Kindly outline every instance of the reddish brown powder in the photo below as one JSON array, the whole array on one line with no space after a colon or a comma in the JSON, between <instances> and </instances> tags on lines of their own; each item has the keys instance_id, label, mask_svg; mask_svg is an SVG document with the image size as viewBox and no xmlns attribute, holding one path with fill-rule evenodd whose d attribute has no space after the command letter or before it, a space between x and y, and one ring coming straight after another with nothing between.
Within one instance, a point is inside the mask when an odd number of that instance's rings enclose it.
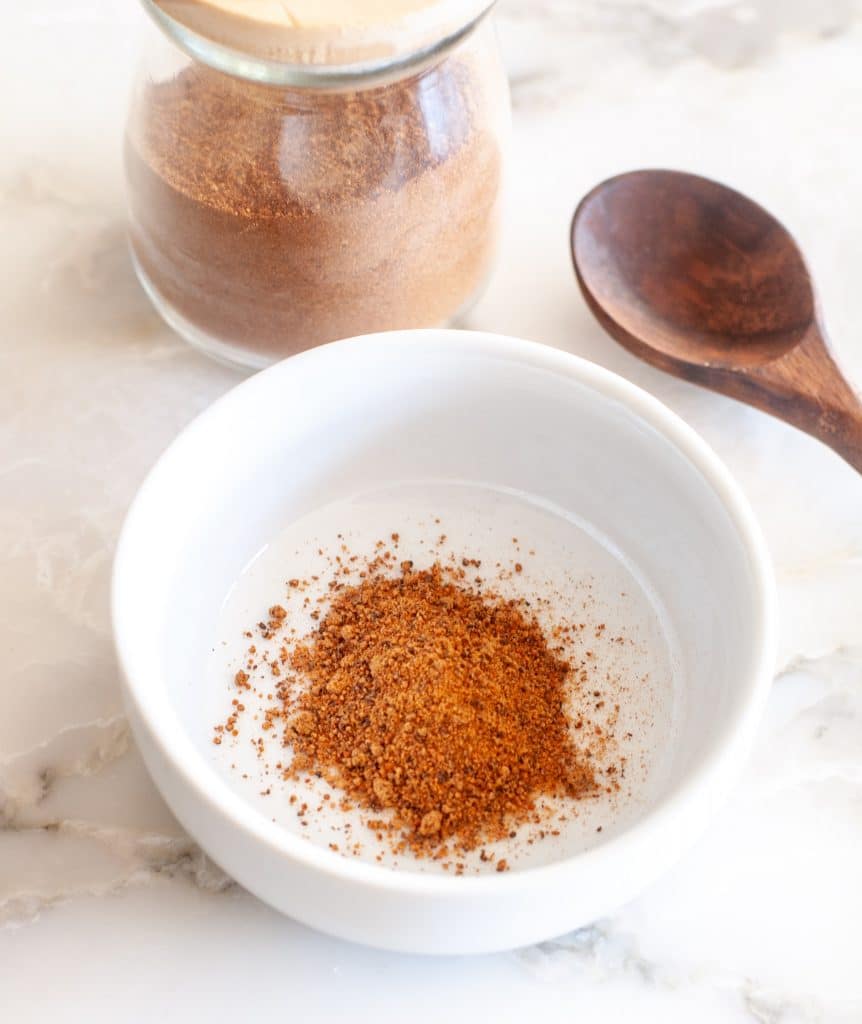
<instances>
[{"instance_id":1,"label":"reddish brown powder","mask_svg":"<svg viewBox=\"0 0 862 1024\"><path fill-rule=\"evenodd\" d=\"M571 741L566 695L578 682L568 663L551 650L539 624L525 613L521 604L463 588L438 566L417 573L405 562L398 578L373 575L338 592L313 635L290 653L289 664L306 684L298 694L285 682L280 692L288 722L284 740L293 746L294 759L288 775L318 771L365 809L393 811L392 826L402 832L415 851L432 852L450 840L463 850L501 837L530 816L540 795L582 797L598 790L592 763Z\"/></svg>"},{"instance_id":2,"label":"reddish brown powder","mask_svg":"<svg viewBox=\"0 0 862 1024\"><path fill-rule=\"evenodd\" d=\"M501 157L485 69L460 55L402 81L349 92L280 89L236 79L196 64L176 76L146 84L135 103L126 146L132 241L138 262L161 296L197 330L259 355L274 357L341 337L385 329L434 326L451 317L469 298L487 275L494 246Z\"/></svg>"}]
</instances>

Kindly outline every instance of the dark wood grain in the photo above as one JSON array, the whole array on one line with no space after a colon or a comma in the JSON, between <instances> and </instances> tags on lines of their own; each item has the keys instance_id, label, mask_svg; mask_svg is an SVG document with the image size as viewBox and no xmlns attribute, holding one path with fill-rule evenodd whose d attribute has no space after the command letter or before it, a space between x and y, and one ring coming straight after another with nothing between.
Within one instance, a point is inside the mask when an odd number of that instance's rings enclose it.
<instances>
[{"instance_id":1,"label":"dark wood grain","mask_svg":"<svg viewBox=\"0 0 862 1024\"><path fill-rule=\"evenodd\" d=\"M609 334L640 358L668 372L762 409L821 439L862 474L862 400L845 379L830 350L820 321L810 272L794 239L774 217L750 199L716 182L678 171L635 171L603 182L580 202L572 223L572 252L578 281L589 307Z\"/></svg>"}]
</instances>

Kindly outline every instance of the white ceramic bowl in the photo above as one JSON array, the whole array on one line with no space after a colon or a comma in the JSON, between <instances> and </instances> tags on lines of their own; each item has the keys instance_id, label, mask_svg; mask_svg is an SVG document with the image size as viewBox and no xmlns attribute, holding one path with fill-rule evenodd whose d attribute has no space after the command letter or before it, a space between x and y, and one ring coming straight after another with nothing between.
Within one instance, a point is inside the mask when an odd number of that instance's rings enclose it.
<instances>
[{"instance_id":1,"label":"white ceramic bowl","mask_svg":"<svg viewBox=\"0 0 862 1024\"><path fill-rule=\"evenodd\" d=\"M649 395L602 368L545 346L488 334L433 330L375 335L326 346L287 360L246 381L218 401L183 432L154 467L128 513L115 560L112 617L130 721L150 773L179 820L218 864L260 898L302 922L340 937L392 950L434 953L486 952L525 945L591 922L633 897L693 843L732 783L746 755L770 683L776 631L773 583L763 540L744 498L720 461L687 425ZM588 848L563 844L548 863L475 878L397 869L346 859L274 823L214 770L210 722L201 722L207 662L224 598L248 562L289 521L346 494L417 479L473 481L548 504L592 527L647 582L677 638L677 675L683 698L664 779L634 819Z\"/></svg>"}]
</instances>

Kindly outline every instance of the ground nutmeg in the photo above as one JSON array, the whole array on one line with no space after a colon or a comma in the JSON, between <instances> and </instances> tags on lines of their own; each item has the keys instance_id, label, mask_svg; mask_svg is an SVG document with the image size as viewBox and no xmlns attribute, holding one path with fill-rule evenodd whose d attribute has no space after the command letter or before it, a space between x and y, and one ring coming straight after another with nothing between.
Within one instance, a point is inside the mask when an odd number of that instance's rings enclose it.
<instances>
[{"instance_id":1,"label":"ground nutmeg","mask_svg":"<svg viewBox=\"0 0 862 1024\"><path fill-rule=\"evenodd\" d=\"M173 75L145 82L135 98L126 144L132 244L137 264L152 291L195 331L259 357L274 358L338 338L393 328L430 327L445 322L467 303L488 275L495 246L501 179L501 147L486 63L468 49L408 77L384 84L341 90L289 89L243 80L194 63Z\"/></svg>"},{"instance_id":2,"label":"ground nutmeg","mask_svg":"<svg viewBox=\"0 0 862 1024\"><path fill-rule=\"evenodd\" d=\"M590 757L574 745L566 707L573 674L570 665L552 650L540 626L521 604L466 587L438 564L418 572L406 561L396 577L374 574L337 592L315 631L291 650L287 662L302 686L286 678L279 689L286 723L284 737L295 753L288 776L316 771L367 810L391 812L389 826L400 833L415 853L433 853L450 840L456 849L467 850L505 836L532 813L539 795L581 797L593 794L598 788Z\"/></svg>"}]
</instances>

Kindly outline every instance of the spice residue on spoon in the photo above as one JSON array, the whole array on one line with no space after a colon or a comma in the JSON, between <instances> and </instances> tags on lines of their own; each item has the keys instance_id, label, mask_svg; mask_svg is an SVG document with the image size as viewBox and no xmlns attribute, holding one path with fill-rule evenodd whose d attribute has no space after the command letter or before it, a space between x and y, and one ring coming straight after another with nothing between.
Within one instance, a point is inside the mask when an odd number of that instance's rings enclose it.
<instances>
[{"instance_id":1,"label":"spice residue on spoon","mask_svg":"<svg viewBox=\"0 0 862 1024\"><path fill-rule=\"evenodd\" d=\"M577 622L543 629L526 599L503 598L482 576L480 560L463 557L416 570L380 542L375 556L361 561L345 549L333 560L327 595L311 614L317 624L310 634L298 636L284 607L275 604L257 631L277 652L261 667L254 643L235 683L242 689L250 687L248 671L264 667L275 687L260 727L264 733L281 730L286 757L277 767L285 780L321 777L339 792L345 807L356 805L367 813L365 824L396 851L442 859L514 835L523 824L545 825L548 799L579 800L617 789L619 765L608 765L617 708L605 709L594 721L589 712L604 706L591 675L591 651L583 650ZM236 699L229 720L216 728L215 743L235 730L244 703ZM522 568L520 561L512 568L494 567L498 580L517 578ZM309 581L292 579L287 589L303 591ZM500 857L496 869L505 870L508 862ZM527 842L546 835L542 827Z\"/></svg>"}]
</instances>

